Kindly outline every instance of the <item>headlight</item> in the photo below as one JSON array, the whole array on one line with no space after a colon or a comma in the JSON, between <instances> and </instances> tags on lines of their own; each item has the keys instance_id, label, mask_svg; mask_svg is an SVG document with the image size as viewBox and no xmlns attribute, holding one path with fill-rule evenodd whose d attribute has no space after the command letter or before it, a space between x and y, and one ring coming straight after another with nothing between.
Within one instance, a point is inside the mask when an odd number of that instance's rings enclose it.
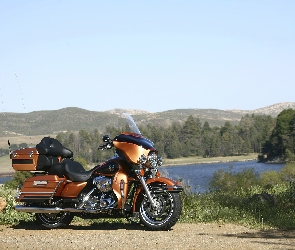
<instances>
[{"instance_id":1,"label":"headlight","mask_svg":"<svg viewBox=\"0 0 295 250\"><path fill-rule=\"evenodd\" d=\"M147 162L147 158L146 155L143 154L139 157L138 162L139 164L143 165Z\"/></svg>"},{"instance_id":2,"label":"headlight","mask_svg":"<svg viewBox=\"0 0 295 250\"><path fill-rule=\"evenodd\" d=\"M144 166L147 168L156 168L162 165L162 157L158 156L155 152L151 152L148 156L144 155L144 154L139 157L138 161L139 165Z\"/></svg>"},{"instance_id":3,"label":"headlight","mask_svg":"<svg viewBox=\"0 0 295 250\"><path fill-rule=\"evenodd\" d=\"M148 163L152 168L156 168L158 165L158 157L156 153L154 152L153 152L149 154L147 158Z\"/></svg>"}]
</instances>

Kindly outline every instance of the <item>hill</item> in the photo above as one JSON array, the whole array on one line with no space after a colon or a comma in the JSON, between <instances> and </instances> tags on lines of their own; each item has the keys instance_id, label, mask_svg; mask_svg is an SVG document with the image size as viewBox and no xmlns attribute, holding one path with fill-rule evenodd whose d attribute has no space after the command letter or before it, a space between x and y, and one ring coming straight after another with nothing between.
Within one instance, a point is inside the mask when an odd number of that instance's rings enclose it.
<instances>
[{"instance_id":1,"label":"hill","mask_svg":"<svg viewBox=\"0 0 295 250\"><path fill-rule=\"evenodd\" d=\"M200 119L202 123L206 121L212 126L220 126L224 125L225 121L229 121L233 123L238 123L242 116L249 114L265 114L275 117L283 110L289 108L295 109L295 102L287 102L285 103L280 103L254 110L229 110L207 109L180 109L164 111L164 112L151 113L139 110L128 110L116 109L102 112L96 111L91 111L79 108L73 107L64 108L59 110L40 111L36 111L28 113L12 113L4 112L0 113L0 137L28 136L47 135L52 135L61 131L78 131L82 129L90 131L97 129L102 132L106 126L116 126L121 118L120 115L123 111L130 113L138 125L151 123L155 125L168 126L175 121L183 122L190 115Z\"/></svg>"}]
</instances>

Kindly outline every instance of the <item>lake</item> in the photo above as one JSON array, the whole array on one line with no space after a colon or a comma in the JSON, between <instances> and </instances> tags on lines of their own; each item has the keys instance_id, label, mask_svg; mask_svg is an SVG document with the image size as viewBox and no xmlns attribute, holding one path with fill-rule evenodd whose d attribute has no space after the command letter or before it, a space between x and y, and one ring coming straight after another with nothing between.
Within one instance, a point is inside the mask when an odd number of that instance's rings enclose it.
<instances>
[{"instance_id":1,"label":"lake","mask_svg":"<svg viewBox=\"0 0 295 250\"><path fill-rule=\"evenodd\" d=\"M285 166L282 164L274 164L258 163L255 161L246 161L242 162L238 162L218 163L194 164L190 165L168 166L163 166L158 169L163 172L164 175L168 173L168 177L177 180L182 179L186 185L191 186L193 192L202 193L207 192L208 188L209 182L213 176L214 172L220 170L229 170L230 166L232 167L232 171L237 172L241 171L246 168L254 168L254 170L260 174L266 171L272 171L270 170L278 171ZM5 183L6 180L9 180L13 177L0 177L0 184Z\"/></svg>"},{"instance_id":2,"label":"lake","mask_svg":"<svg viewBox=\"0 0 295 250\"><path fill-rule=\"evenodd\" d=\"M163 167L163 173L168 172L168 177L174 179L183 179L185 184L191 186L192 191L199 193L203 193L207 191L209 186L209 182L212 178L215 172L219 170L229 170L231 166L233 172L239 172L246 168L254 168L254 171L260 174L266 171L272 171L270 170L278 171L285 166L282 164L258 163L255 161L245 161L241 162L237 162L217 163L199 164L180 166L170 166L160 167L160 172Z\"/></svg>"}]
</instances>

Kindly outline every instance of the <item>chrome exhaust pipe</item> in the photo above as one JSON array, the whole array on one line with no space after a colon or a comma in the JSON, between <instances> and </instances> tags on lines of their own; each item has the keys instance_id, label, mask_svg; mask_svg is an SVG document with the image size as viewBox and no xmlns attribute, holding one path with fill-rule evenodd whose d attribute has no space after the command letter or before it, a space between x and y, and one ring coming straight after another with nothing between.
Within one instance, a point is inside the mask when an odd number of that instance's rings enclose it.
<instances>
[{"instance_id":1,"label":"chrome exhaust pipe","mask_svg":"<svg viewBox=\"0 0 295 250\"><path fill-rule=\"evenodd\" d=\"M84 209L66 208L60 208L56 207L52 208L34 207L29 207L20 205L16 205L18 206L15 206L15 210L20 212L35 213L52 213L69 212L73 213L76 212L90 212L95 213L100 211L94 210L88 211Z\"/></svg>"},{"instance_id":2,"label":"chrome exhaust pipe","mask_svg":"<svg viewBox=\"0 0 295 250\"><path fill-rule=\"evenodd\" d=\"M50 207L36 207L30 206L16 205L15 208L16 211L30 213L58 213L62 212L79 213L83 212L88 213L94 213L107 212L113 209L115 207L109 207L105 209L90 209L72 208L68 208Z\"/></svg>"}]
</instances>

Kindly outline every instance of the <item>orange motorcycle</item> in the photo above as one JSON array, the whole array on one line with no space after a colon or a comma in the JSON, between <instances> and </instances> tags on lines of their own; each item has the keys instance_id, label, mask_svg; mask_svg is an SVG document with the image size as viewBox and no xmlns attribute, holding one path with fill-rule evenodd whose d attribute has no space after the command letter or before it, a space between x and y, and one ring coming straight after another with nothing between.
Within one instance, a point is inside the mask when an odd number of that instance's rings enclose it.
<instances>
[{"instance_id":1,"label":"orange motorcycle","mask_svg":"<svg viewBox=\"0 0 295 250\"><path fill-rule=\"evenodd\" d=\"M73 160L73 155L72 151L64 147L58 140L45 136L35 148L22 148L11 152L12 166L16 171L30 171L34 176L27 178L18 193L16 199L22 205L16 205L15 210L22 212L34 213L37 223L49 228L56 228L70 224L74 216L88 219L124 217L131 220L140 222L147 227L153 230L169 230L179 219L182 209L182 205L180 193L183 189L180 183L160 175L158 167L162 165L162 160L154 146L153 142L142 136L131 115L124 114L130 131L121 133L112 139L107 135L103 137L104 145L98 147L104 150L114 148L116 153L112 158L88 171L85 170L81 164Z\"/></svg>"}]
</instances>

